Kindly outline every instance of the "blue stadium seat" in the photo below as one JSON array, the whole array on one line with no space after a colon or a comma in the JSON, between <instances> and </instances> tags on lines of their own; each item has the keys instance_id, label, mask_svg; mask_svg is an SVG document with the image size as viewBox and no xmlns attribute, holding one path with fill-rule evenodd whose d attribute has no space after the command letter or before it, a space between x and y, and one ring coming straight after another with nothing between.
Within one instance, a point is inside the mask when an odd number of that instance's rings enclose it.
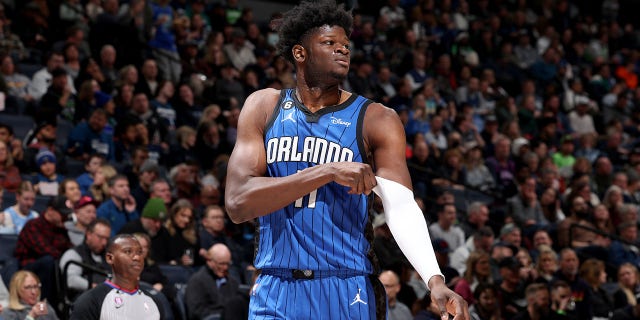
<instances>
[{"instance_id":1,"label":"blue stadium seat","mask_svg":"<svg viewBox=\"0 0 640 320\"><path fill-rule=\"evenodd\" d=\"M56 145L62 149L62 150L66 150L66 146L69 135L74 127L73 123L67 120L63 119L59 117L57 121L56 136Z\"/></svg>"},{"instance_id":2,"label":"blue stadium seat","mask_svg":"<svg viewBox=\"0 0 640 320\"><path fill-rule=\"evenodd\" d=\"M159 265L161 272L167 277L169 282L171 285L182 284L186 284L193 273L192 269L187 267L174 265Z\"/></svg>"},{"instance_id":3,"label":"blue stadium seat","mask_svg":"<svg viewBox=\"0 0 640 320\"><path fill-rule=\"evenodd\" d=\"M34 205L32 209L37 212L41 214L42 213L46 210L49 200L50 202L51 196L37 195L36 196Z\"/></svg>"},{"instance_id":4,"label":"blue stadium seat","mask_svg":"<svg viewBox=\"0 0 640 320\"><path fill-rule=\"evenodd\" d=\"M186 320L188 319L187 314L185 297L186 289L186 284L177 284L176 287L176 294L175 303L177 306L179 310L181 319Z\"/></svg>"},{"instance_id":5,"label":"blue stadium seat","mask_svg":"<svg viewBox=\"0 0 640 320\"><path fill-rule=\"evenodd\" d=\"M5 284L9 284L10 279L14 272L18 270L18 261L13 255L18 239L18 235L0 234L0 274Z\"/></svg>"},{"instance_id":6,"label":"blue stadium seat","mask_svg":"<svg viewBox=\"0 0 640 320\"><path fill-rule=\"evenodd\" d=\"M16 194L12 192L4 191L2 197L2 202L1 209L3 210L7 208L16 204Z\"/></svg>"}]
</instances>

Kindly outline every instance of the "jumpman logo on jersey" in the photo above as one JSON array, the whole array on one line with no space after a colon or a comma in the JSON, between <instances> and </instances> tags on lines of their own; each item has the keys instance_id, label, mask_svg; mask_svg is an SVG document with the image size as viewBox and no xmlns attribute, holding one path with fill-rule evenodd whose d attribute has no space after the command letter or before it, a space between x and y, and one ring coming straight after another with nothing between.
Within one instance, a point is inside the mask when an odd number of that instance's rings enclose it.
<instances>
[{"instance_id":1,"label":"jumpman logo on jersey","mask_svg":"<svg viewBox=\"0 0 640 320\"><path fill-rule=\"evenodd\" d=\"M349 305L353 305L357 303L361 303L365 305L367 305L367 303L366 302L362 300L360 294L361 290L359 287L358 292L353 300L353 302Z\"/></svg>"},{"instance_id":2,"label":"jumpman logo on jersey","mask_svg":"<svg viewBox=\"0 0 640 320\"><path fill-rule=\"evenodd\" d=\"M280 121L283 122L287 120L291 121L295 123L296 123L296 120L294 118L294 113L292 112L289 113Z\"/></svg>"}]
</instances>

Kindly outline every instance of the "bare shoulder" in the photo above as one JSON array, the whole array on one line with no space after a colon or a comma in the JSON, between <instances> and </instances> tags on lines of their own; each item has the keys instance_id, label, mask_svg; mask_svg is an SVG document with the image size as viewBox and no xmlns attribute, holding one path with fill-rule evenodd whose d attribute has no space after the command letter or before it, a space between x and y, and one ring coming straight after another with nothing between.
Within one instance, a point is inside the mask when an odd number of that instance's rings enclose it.
<instances>
[{"instance_id":1,"label":"bare shoulder","mask_svg":"<svg viewBox=\"0 0 640 320\"><path fill-rule=\"evenodd\" d=\"M374 102L370 104L366 111L363 124L363 136L365 141L365 145L369 152L383 145L403 144L405 141L405 137L404 128L397 113L392 109L385 106L383 104Z\"/></svg>"},{"instance_id":2,"label":"bare shoulder","mask_svg":"<svg viewBox=\"0 0 640 320\"><path fill-rule=\"evenodd\" d=\"M250 95L246 99L240 115L240 122L252 122L259 127L265 124L275 108L280 96L280 90L269 88L263 89L254 92Z\"/></svg>"},{"instance_id":3,"label":"bare shoulder","mask_svg":"<svg viewBox=\"0 0 640 320\"><path fill-rule=\"evenodd\" d=\"M385 121L394 120L399 121L399 118L396 112L392 109L380 103L374 102L369 105L365 118L365 122L369 122L380 123L377 121Z\"/></svg>"}]
</instances>

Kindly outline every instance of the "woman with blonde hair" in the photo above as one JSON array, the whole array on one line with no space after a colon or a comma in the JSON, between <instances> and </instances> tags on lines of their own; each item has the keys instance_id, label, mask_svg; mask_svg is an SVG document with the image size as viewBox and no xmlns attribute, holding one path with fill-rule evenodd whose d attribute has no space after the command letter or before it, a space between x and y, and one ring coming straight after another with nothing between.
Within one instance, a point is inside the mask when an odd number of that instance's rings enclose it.
<instances>
[{"instance_id":1,"label":"woman with blonde hair","mask_svg":"<svg viewBox=\"0 0 640 320\"><path fill-rule=\"evenodd\" d=\"M637 306L636 294L640 293L640 273L637 267L631 263L627 262L620 265L617 275L619 288L614 294L614 304L615 310L627 306Z\"/></svg>"},{"instance_id":2,"label":"woman with blonde hair","mask_svg":"<svg viewBox=\"0 0 640 320\"><path fill-rule=\"evenodd\" d=\"M488 253L481 251L475 251L470 253L466 263L466 269L462 277L455 286L454 291L463 297L470 305L476 302L473 293L477 286L482 283L488 284L492 284L493 282L491 275L490 257Z\"/></svg>"},{"instance_id":3,"label":"woman with blonde hair","mask_svg":"<svg viewBox=\"0 0 640 320\"><path fill-rule=\"evenodd\" d=\"M178 264L188 266L193 265L195 254L198 250L197 244L198 244L193 205L187 199L179 199L171 208L169 217L165 223L165 227L170 235L169 247L165 249L168 251L167 257L170 259L170 264Z\"/></svg>"},{"instance_id":4,"label":"woman with blonde hair","mask_svg":"<svg viewBox=\"0 0 640 320\"><path fill-rule=\"evenodd\" d=\"M30 271L21 270L15 273L11 279L9 291L9 307L2 314L3 319L8 320L38 319L39 320L57 320L58 318L53 307L46 301L40 301L41 291L41 284L38 276Z\"/></svg>"},{"instance_id":5,"label":"woman with blonde hair","mask_svg":"<svg viewBox=\"0 0 640 320\"><path fill-rule=\"evenodd\" d=\"M550 284L553 278L554 274L559 268L558 255L550 246L542 245L538 248L539 252L536 262L536 268L538 275L538 277L535 282L547 283Z\"/></svg>"},{"instance_id":6,"label":"woman with blonde hair","mask_svg":"<svg viewBox=\"0 0 640 320\"><path fill-rule=\"evenodd\" d=\"M0 224L5 230L9 230L13 229L13 234L19 234L26 223L30 220L38 217L40 214L32 209L35 203L36 190L30 181L23 181L16 193L16 204L7 208L4 212L0 213Z\"/></svg>"},{"instance_id":7,"label":"woman with blonde hair","mask_svg":"<svg viewBox=\"0 0 640 320\"><path fill-rule=\"evenodd\" d=\"M113 166L109 165L103 165L96 171L93 183L89 188L89 192L92 197L96 202L101 203L109 199L110 195L109 189L107 181L108 181L118 173Z\"/></svg>"}]
</instances>

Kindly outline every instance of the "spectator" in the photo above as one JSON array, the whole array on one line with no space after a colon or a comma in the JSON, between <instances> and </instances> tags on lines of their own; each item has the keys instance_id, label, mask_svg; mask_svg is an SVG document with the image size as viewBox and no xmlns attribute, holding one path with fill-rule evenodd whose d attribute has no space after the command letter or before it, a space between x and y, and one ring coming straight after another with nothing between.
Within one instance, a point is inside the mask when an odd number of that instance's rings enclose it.
<instances>
[{"instance_id":1,"label":"spectator","mask_svg":"<svg viewBox=\"0 0 640 320\"><path fill-rule=\"evenodd\" d=\"M521 320L524 319L565 319L566 317L551 310L550 303L550 295L548 287L545 284L535 283L527 286L525 292L527 304L526 309L516 315L513 319Z\"/></svg>"},{"instance_id":2,"label":"spectator","mask_svg":"<svg viewBox=\"0 0 640 320\"><path fill-rule=\"evenodd\" d=\"M169 154L168 163L170 166L174 166L180 163L191 161L197 161L198 157L195 147L196 143L197 135L196 130L186 125L183 125L176 130L176 143L171 146L171 150Z\"/></svg>"},{"instance_id":3,"label":"spectator","mask_svg":"<svg viewBox=\"0 0 640 320\"><path fill-rule=\"evenodd\" d=\"M192 202L192 204L197 205L199 200L198 197L199 189L196 171L193 166L185 163L182 163L172 168L169 173L169 178L173 187L173 197L177 199L183 198Z\"/></svg>"},{"instance_id":4,"label":"spectator","mask_svg":"<svg viewBox=\"0 0 640 320\"><path fill-rule=\"evenodd\" d=\"M502 280L499 287L499 297L500 305L502 309L501 313L505 319L511 319L518 313L526 309L527 303L525 298L524 285L528 284L520 278L520 271L522 266L518 260L514 257L508 257L499 261L499 270Z\"/></svg>"},{"instance_id":5,"label":"spectator","mask_svg":"<svg viewBox=\"0 0 640 320\"><path fill-rule=\"evenodd\" d=\"M162 200L158 198L150 198L143 209L142 214L139 219L132 220L123 226L119 233L131 233L129 234L142 233L147 234L151 240L150 258L159 263L169 263L168 253L166 248L169 248L170 236L163 224L168 215L168 211Z\"/></svg>"},{"instance_id":6,"label":"spectator","mask_svg":"<svg viewBox=\"0 0 640 320\"><path fill-rule=\"evenodd\" d=\"M502 136L495 141L495 153L493 157L488 158L485 164L493 176L496 183L496 192L503 195L508 198L514 195L516 189L514 184L515 172L515 164L510 157L511 141L506 137Z\"/></svg>"},{"instance_id":7,"label":"spectator","mask_svg":"<svg viewBox=\"0 0 640 320\"><path fill-rule=\"evenodd\" d=\"M496 184L493 176L484 163L484 158L482 155L482 146L476 145L467 152L465 154L463 166L466 172L465 186L470 187L485 192L490 192L494 190Z\"/></svg>"},{"instance_id":8,"label":"spectator","mask_svg":"<svg viewBox=\"0 0 640 320\"><path fill-rule=\"evenodd\" d=\"M571 225L576 224L584 226L591 229L595 229L595 226L589 221L590 213L584 198L580 196L576 196L571 200L570 207L570 214L558 226L558 243L561 248L568 247L586 247L593 243L597 245L599 244L603 245L605 244L604 239L598 235L583 228L578 228L574 227L572 233L572 237L570 240L569 236Z\"/></svg>"},{"instance_id":9,"label":"spectator","mask_svg":"<svg viewBox=\"0 0 640 320\"><path fill-rule=\"evenodd\" d=\"M223 244L219 243L212 246L207 252L206 260L207 260L206 266L202 268L191 277L188 282L185 297L189 319L202 319L216 315L229 319L243 319L248 317L248 302L239 290L239 284L237 280L229 276L228 270L232 260L232 255L228 248Z\"/></svg>"},{"instance_id":10,"label":"spectator","mask_svg":"<svg viewBox=\"0 0 640 320\"><path fill-rule=\"evenodd\" d=\"M165 204L169 208L173 201L172 198L170 185L163 177L152 182L150 189L150 193L149 198L158 198L162 199Z\"/></svg>"},{"instance_id":11,"label":"spectator","mask_svg":"<svg viewBox=\"0 0 640 320\"><path fill-rule=\"evenodd\" d=\"M638 246L640 242L638 238L638 230L635 222L623 222L618 227L619 240L613 240L608 249L608 260L614 265L618 266L624 263L631 263L637 266L640 262L640 253L638 250Z\"/></svg>"},{"instance_id":12,"label":"spectator","mask_svg":"<svg viewBox=\"0 0 640 320\"><path fill-rule=\"evenodd\" d=\"M607 281L607 275L605 271L605 266L603 262L599 260L590 258L583 262L579 269L580 276L588 283L590 292L589 296L590 298L590 303L593 310L593 316L597 318L610 318L613 313L613 299L603 287L603 286Z\"/></svg>"},{"instance_id":13,"label":"spectator","mask_svg":"<svg viewBox=\"0 0 640 320\"><path fill-rule=\"evenodd\" d=\"M388 309L387 312L389 319L394 320L408 320L413 319L412 313L409 308L404 304L396 299L397 295L401 288L400 278L398 276L395 272L390 270L387 270L382 272L379 276L379 280L384 286L387 297L387 305ZM360 296L356 296L357 299Z\"/></svg>"},{"instance_id":14,"label":"spectator","mask_svg":"<svg viewBox=\"0 0 640 320\"><path fill-rule=\"evenodd\" d=\"M110 192L108 182L112 178L117 174L116 170L110 165L101 165L96 172L94 180L92 184L89 188L89 195L97 202L101 204L102 203L110 198Z\"/></svg>"},{"instance_id":15,"label":"spectator","mask_svg":"<svg viewBox=\"0 0 640 320\"><path fill-rule=\"evenodd\" d=\"M69 76L67 72L64 68L56 68L51 71L51 80L46 92L41 98L40 104L36 111L39 117L51 119L59 115L64 119L76 122L76 109L78 105L77 97L67 82Z\"/></svg>"},{"instance_id":16,"label":"spectator","mask_svg":"<svg viewBox=\"0 0 640 320\"><path fill-rule=\"evenodd\" d=\"M140 217L139 213L135 210L136 206L135 200L131 194L128 181L126 177L122 175L116 175L108 181L110 199L104 201L97 209L97 217L107 219L111 224L111 235L116 235L127 222L136 220Z\"/></svg>"},{"instance_id":17,"label":"spectator","mask_svg":"<svg viewBox=\"0 0 640 320\"><path fill-rule=\"evenodd\" d=\"M160 170L159 166L155 161L151 160L146 160L140 167L138 171L138 183L133 185L134 187L131 193L135 200L137 205L136 210L141 213L143 208L147 202L150 197L151 189L151 184L159 178Z\"/></svg>"},{"instance_id":18,"label":"spectator","mask_svg":"<svg viewBox=\"0 0 640 320\"><path fill-rule=\"evenodd\" d=\"M493 280L491 276L490 258L488 253L481 251L476 251L471 253L466 261L465 270L462 277L455 286L455 292L461 295L470 305L478 302L474 297L473 293L480 284L493 284Z\"/></svg>"},{"instance_id":19,"label":"spectator","mask_svg":"<svg viewBox=\"0 0 640 320\"><path fill-rule=\"evenodd\" d=\"M66 272L66 279L61 279L66 282L68 287L72 293L70 296L74 296L96 286L104 281L106 277L91 270L87 270L81 266L70 263L72 261L88 265L94 268L101 270L108 275L110 267L105 260L105 249L110 237L111 230L110 225L105 219L95 220L86 227L86 235L82 243L66 251L59 260L60 271Z\"/></svg>"},{"instance_id":20,"label":"spectator","mask_svg":"<svg viewBox=\"0 0 640 320\"><path fill-rule=\"evenodd\" d=\"M97 108L90 115L88 122L79 123L71 132L68 139L66 149L67 154L72 157L81 160L86 160L92 154L97 153L105 156L106 160L113 161L115 158L115 149L112 136L103 131L107 124L107 114L105 110Z\"/></svg>"},{"instance_id":21,"label":"spectator","mask_svg":"<svg viewBox=\"0 0 640 320\"><path fill-rule=\"evenodd\" d=\"M50 52L47 57L46 66L38 71L34 74L30 85L27 92L38 102L44 96L48 89L53 77L52 72L56 69L64 67L64 58L61 52ZM66 75L67 81L67 87L70 93L76 94L76 92L72 78L68 75Z\"/></svg>"},{"instance_id":22,"label":"spectator","mask_svg":"<svg viewBox=\"0 0 640 320\"><path fill-rule=\"evenodd\" d=\"M452 204L446 204L442 206L438 212L438 218L437 222L429 226L429 230L431 237L444 239L454 250L461 246L463 246L465 242L464 232L460 227L454 224L456 220L456 207Z\"/></svg>"},{"instance_id":23,"label":"spectator","mask_svg":"<svg viewBox=\"0 0 640 320\"><path fill-rule=\"evenodd\" d=\"M176 129L176 112L170 101L171 101L173 97L175 92L175 88L173 83L165 80L160 82L158 85L157 93L150 102L152 107L157 113L162 120L162 122L169 132L174 132Z\"/></svg>"},{"instance_id":24,"label":"spectator","mask_svg":"<svg viewBox=\"0 0 640 320\"><path fill-rule=\"evenodd\" d=\"M22 269L32 271L38 275L42 282L42 295L50 301L56 301L56 293L55 286L56 272L55 261L61 257L64 252L72 246L63 223L73 211L68 207L66 198L61 196L56 196L51 199L42 215L35 219L29 220L19 234L14 255L18 260Z\"/></svg>"},{"instance_id":25,"label":"spectator","mask_svg":"<svg viewBox=\"0 0 640 320\"><path fill-rule=\"evenodd\" d=\"M226 55L228 60L232 63L236 70L243 70L248 65L256 63L257 60L253 52L253 49L249 42L248 44L246 38L246 33L242 29L238 28L234 28L231 34L231 40L229 44L224 45L223 50Z\"/></svg>"},{"instance_id":26,"label":"spectator","mask_svg":"<svg viewBox=\"0 0 640 320\"><path fill-rule=\"evenodd\" d=\"M35 190L32 184L27 181L23 181L16 193L16 204L7 208L0 216L3 216L4 220L1 224L2 225L3 233L20 234L22 229L28 221L39 217L39 213L31 209L35 203Z\"/></svg>"},{"instance_id":27,"label":"spectator","mask_svg":"<svg viewBox=\"0 0 640 320\"><path fill-rule=\"evenodd\" d=\"M193 207L189 201L184 199L179 199L171 208L169 215L169 219L165 221L164 225L170 236L169 246L163 249L168 251L167 254L170 264L177 264L186 266L190 266L194 264L195 255L198 247L197 230L196 231Z\"/></svg>"},{"instance_id":28,"label":"spectator","mask_svg":"<svg viewBox=\"0 0 640 320\"><path fill-rule=\"evenodd\" d=\"M176 112L176 126L188 125L193 128L197 127L200 119L201 119L204 108L200 104L196 103L193 90L188 84L185 83L178 86L178 96L174 97L174 101L172 104Z\"/></svg>"},{"instance_id":29,"label":"spectator","mask_svg":"<svg viewBox=\"0 0 640 320\"><path fill-rule=\"evenodd\" d=\"M181 68L180 59L177 48L175 36L172 30L174 23L174 13L172 8L169 4L169 0L162 0L155 4L151 4L152 14L152 22L155 27L155 31L154 35L148 43L151 48L158 65L158 69L163 70L167 79L175 83L180 80Z\"/></svg>"},{"instance_id":30,"label":"spectator","mask_svg":"<svg viewBox=\"0 0 640 320\"><path fill-rule=\"evenodd\" d=\"M58 195L60 184L64 179L63 175L58 174L56 168L56 159L54 154L47 149L43 148L36 156L36 163L40 169L37 175L33 178L34 188L39 195L52 196Z\"/></svg>"},{"instance_id":31,"label":"spectator","mask_svg":"<svg viewBox=\"0 0 640 320\"><path fill-rule=\"evenodd\" d=\"M62 174L66 173L66 162L63 151L60 150L56 144L57 128L57 120L53 119L42 119L37 122L35 128L28 134L24 141L24 145L26 146L24 153L24 161L19 171L23 174L37 173L40 169L36 161L36 156L40 151L41 149L46 148L54 154L57 161L56 166Z\"/></svg>"},{"instance_id":32,"label":"spectator","mask_svg":"<svg viewBox=\"0 0 640 320\"><path fill-rule=\"evenodd\" d=\"M516 247L514 248L518 248L521 246L522 238L521 229L513 223L507 223L501 228L499 238L500 241L507 244ZM514 256L516 253L514 251Z\"/></svg>"},{"instance_id":33,"label":"spectator","mask_svg":"<svg viewBox=\"0 0 640 320\"><path fill-rule=\"evenodd\" d=\"M144 266L144 258L141 245L133 235L123 234L112 238L107 245L106 252L106 262L111 266L112 274L111 279L107 280L81 295L74 303L72 308L71 319L101 319L105 317L107 312L112 316L123 319L140 317L142 314L145 319L162 319L158 304L150 294L139 288L139 278ZM115 303L125 308L108 308L103 306L104 303L113 303L111 297L120 292L130 293L125 295L116 295L121 299L116 299Z\"/></svg>"},{"instance_id":34,"label":"spectator","mask_svg":"<svg viewBox=\"0 0 640 320\"><path fill-rule=\"evenodd\" d=\"M5 123L0 122L0 141L3 141L8 147L15 164L20 168L22 163L24 162L24 151L21 140L15 137L14 132L12 126Z\"/></svg>"},{"instance_id":35,"label":"spectator","mask_svg":"<svg viewBox=\"0 0 640 320\"><path fill-rule=\"evenodd\" d=\"M636 294L637 296L640 292L640 275L636 266L631 263L624 263L618 267L617 277L619 288L614 293L613 297L615 310L628 306L637 306Z\"/></svg>"},{"instance_id":36,"label":"spectator","mask_svg":"<svg viewBox=\"0 0 640 320\"><path fill-rule=\"evenodd\" d=\"M14 165L14 160L8 145L5 141L0 140L0 187L8 192L15 192L18 188L22 180L18 167Z\"/></svg>"},{"instance_id":37,"label":"spectator","mask_svg":"<svg viewBox=\"0 0 640 320\"><path fill-rule=\"evenodd\" d=\"M22 270L14 274L11 279L9 291L9 306L6 311L2 313L3 319L25 319L54 320L58 319L56 312L52 305L46 301L41 301L42 284L37 275L30 271Z\"/></svg>"},{"instance_id":38,"label":"spectator","mask_svg":"<svg viewBox=\"0 0 640 320\"><path fill-rule=\"evenodd\" d=\"M536 264L537 271L539 276L536 282L546 283L549 284L552 282L554 275L558 270L559 266L558 256L556 252L549 246L544 245L538 248L539 252L537 259Z\"/></svg>"},{"instance_id":39,"label":"spectator","mask_svg":"<svg viewBox=\"0 0 640 320\"><path fill-rule=\"evenodd\" d=\"M59 187L58 194L66 197L70 202L71 207L75 207L75 206L82 197L79 187L76 181L72 179L68 178L61 181Z\"/></svg>"},{"instance_id":40,"label":"spectator","mask_svg":"<svg viewBox=\"0 0 640 320\"><path fill-rule=\"evenodd\" d=\"M148 134L148 141L153 145L159 146L163 149L157 151L162 155L168 152L168 131L158 113L150 107L148 98L143 92L135 92L130 112L130 116L137 118L147 128Z\"/></svg>"},{"instance_id":41,"label":"spectator","mask_svg":"<svg viewBox=\"0 0 640 320\"><path fill-rule=\"evenodd\" d=\"M233 277L244 283L250 283L251 279L246 279L244 270L250 269L253 261L253 253L243 247L229 235L225 228L226 214L221 206L215 205L205 207L198 231L199 250L198 255L205 258L207 254L207 248L211 248L214 244L221 243L225 245L234 253L233 258L233 263L230 267L229 272Z\"/></svg>"},{"instance_id":42,"label":"spectator","mask_svg":"<svg viewBox=\"0 0 640 320\"><path fill-rule=\"evenodd\" d=\"M479 202L472 202L467 208L467 213L466 218L462 219L460 226L463 230L465 234L465 239L469 239L473 234L487 226L487 222L489 221L489 210L486 204ZM485 251L488 251L490 245L485 248Z\"/></svg>"},{"instance_id":43,"label":"spectator","mask_svg":"<svg viewBox=\"0 0 640 320\"><path fill-rule=\"evenodd\" d=\"M493 319L501 319L500 310L497 297L497 289L492 284L479 284L474 291L474 297L477 302L469 307L469 312L472 320Z\"/></svg>"},{"instance_id":44,"label":"spectator","mask_svg":"<svg viewBox=\"0 0 640 320\"><path fill-rule=\"evenodd\" d=\"M64 225L68 232L71 243L75 246L81 245L85 239L85 233L87 232L87 228L97 219L96 210L98 203L88 196L82 196L74 205L73 219L64 223Z\"/></svg>"},{"instance_id":45,"label":"spectator","mask_svg":"<svg viewBox=\"0 0 640 320\"><path fill-rule=\"evenodd\" d=\"M148 100L152 99L158 95L160 87L159 86L158 67L156 61L153 59L146 59L142 65L141 71L142 77L141 81L139 80L136 84L135 92L142 93L146 95Z\"/></svg>"},{"instance_id":46,"label":"spectator","mask_svg":"<svg viewBox=\"0 0 640 320\"><path fill-rule=\"evenodd\" d=\"M22 114L27 110L27 106L33 102L33 97L27 92L32 80L23 74L16 71L13 58L9 55L0 56L0 72L8 90L7 92L6 105L7 110L13 110L15 113Z\"/></svg>"},{"instance_id":47,"label":"spectator","mask_svg":"<svg viewBox=\"0 0 640 320\"><path fill-rule=\"evenodd\" d=\"M77 177L76 180L80 189L81 194L85 196L89 194L89 190L91 186L94 182L95 178L97 172L104 163L105 160L103 156L99 154L92 154L85 161L85 165L84 167L86 172Z\"/></svg>"},{"instance_id":48,"label":"spectator","mask_svg":"<svg viewBox=\"0 0 640 320\"><path fill-rule=\"evenodd\" d=\"M530 235L536 229L544 226L549 223L544 215L535 190L536 186L536 179L532 177L527 178L519 184L519 193L513 197L507 200L508 209L508 213L513 219L516 225L523 229L526 235Z\"/></svg>"},{"instance_id":49,"label":"spectator","mask_svg":"<svg viewBox=\"0 0 640 320\"><path fill-rule=\"evenodd\" d=\"M485 226L473 232L473 233L465 243L464 245L454 250L451 254L451 266L455 268L460 274L465 274L467 262L471 252L490 252L492 246L494 241L494 234L491 228Z\"/></svg>"},{"instance_id":50,"label":"spectator","mask_svg":"<svg viewBox=\"0 0 640 320\"><path fill-rule=\"evenodd\" d=\"M570 248L565 248L560 251L559 268L554 277L554 282L558 280L566 282L570 288L569 296L574 297L573 300L575 306L573 310L570 314L572 316L577 316L578 319L584 319L591 318L593 313L589 284L579 275L579 267L580 263L577 256L576 251ZM560 309L563 310L569 310L565 309Z\"/></svg>"}]
</instances>

